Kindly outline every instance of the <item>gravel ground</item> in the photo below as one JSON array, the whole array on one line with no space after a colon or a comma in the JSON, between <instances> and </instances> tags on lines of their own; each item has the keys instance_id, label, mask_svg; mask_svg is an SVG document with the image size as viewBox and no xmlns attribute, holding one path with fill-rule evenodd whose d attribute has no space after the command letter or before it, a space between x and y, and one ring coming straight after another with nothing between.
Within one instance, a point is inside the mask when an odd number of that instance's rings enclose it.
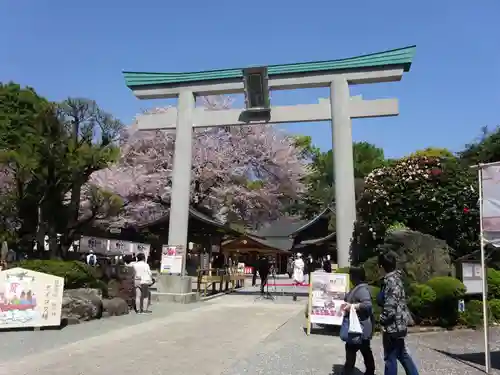
<instances>
[{"instance_id":1,"label":"gravel ground","mask_svg":"<svg viewBox=\"0 0 500 375\"><path fill-rule=\"evenodd\" d=\"M317 329L310 337L304 334L304 316L300 314L286 324L260 344L254 353L239 361L222 374L227 375L257 374L278 375L310 375L322 375L341 374L344 360L344 348L339 338L323 329ZM410 352L418 366L420 375L451 375L455 374L466 375L484 374L482 365L484 361L482 332L466 330L459 331L412 334L407 340ZM382 375L383 371L382 345L380 336L373 339L373 349L377 365L377 373ZM500 374L500 345L492 345L492 374ZM491 329L491 343L500 343L500 329ZM365 370L360 354L357 363L360 375ZM400 366L399 373L404 374L404 370Z\"/></svg>"},{"instance_id":2,"label":"gravel ground","mask_svg":"<svg viewBox=\"0 0 500 375\"><path fill-rule=\"evenodd\" d=\"M0 344L0 375L52 375L56 367L58 375L109 375L112 371L123 375L132 374L227 375L293 375L306 374L323 375L340 374L344 357L344 349L340 339L324 329L316 330L310 337L304 334L304 300L294 303L290 297L278 297L276 301L255 301L255 296L232 294L203 303L189 305L157 304L153 316L124 316L68 327L61 331L19 332L2 333L3 340ZM409 337L408 345L422 375L473 375L482 373L482 332L461 331L414 334ZM500 373L500 329L491 329L493 375ZM383 372L381 339L377 336L372 342L380 375ZM357 367L364 370L361 358Z\"/></svg>"}]
</instances>

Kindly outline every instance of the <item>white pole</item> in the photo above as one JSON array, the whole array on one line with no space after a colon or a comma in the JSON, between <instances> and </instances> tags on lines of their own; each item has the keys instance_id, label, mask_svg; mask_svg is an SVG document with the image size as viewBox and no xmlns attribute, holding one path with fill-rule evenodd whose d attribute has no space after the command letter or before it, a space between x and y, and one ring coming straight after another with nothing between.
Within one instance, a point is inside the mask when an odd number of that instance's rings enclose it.
<instances>
[{"instance_id":1,"label":"white pole","mask_svg":"<svg viewBox=\"0 0 500 375\"><path fill-rule=\"evenodd\" d=\"M482 286L483 309L484 339L485 361L485 373L490 374L491 364L489 341L489 332L488 311L487 288L487 275L486 268L485 251L484 247L485 243L483 229L483 194L482 173L483 167L479 166L478 170L479 188L480 221L480 244L481 264L483 281Z\"/></svg>"}]
</instances>

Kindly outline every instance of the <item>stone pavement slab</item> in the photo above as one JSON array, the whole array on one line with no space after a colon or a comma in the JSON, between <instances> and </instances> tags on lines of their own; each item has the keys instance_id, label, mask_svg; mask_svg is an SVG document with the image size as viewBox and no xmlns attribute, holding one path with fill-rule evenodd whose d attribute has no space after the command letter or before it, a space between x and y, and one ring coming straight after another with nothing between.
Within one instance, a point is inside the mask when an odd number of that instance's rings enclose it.
<instances>
[{"instance_id":1,"label":"stone pavement slab","mask_svg":"<svg viewBox=\"0 0 500 375\"><path fill-rule=\"evenodd\" d=\"M304 306L298 305L274 303L266 301L256 302L247 298L232 298L228 296L213 301L193 310L178 312L164 318L153 319L140 324L132 325L62 346L0 363L0 375L8 375L52 375L57 368L57 375L108 375L112 373L141 375L152 374L213 375L220 374L236 360L254 350L255 346L301 310Z\"/></svg>"},{"instance_id":2,"label":"stone pavement slab","mask_svg":"<svg viewBox=\"0 0 500 375\"><path fill-rule=\"evenodd\" d=\"M133 312L127 315L107 318L88 322L76 325L70 325L61 330L23 331L5 331L0 333L2 339L0 341L0 363L34 353L38 353L42 351L60 347L74 342L80 340L105 334L116 330L150 321L151 319L164 318L173 314L194 309L203 305L201 303L191 304L161 303L152 304L153 314L149 315L138 315Z\"/></svg>"}]
</instances>

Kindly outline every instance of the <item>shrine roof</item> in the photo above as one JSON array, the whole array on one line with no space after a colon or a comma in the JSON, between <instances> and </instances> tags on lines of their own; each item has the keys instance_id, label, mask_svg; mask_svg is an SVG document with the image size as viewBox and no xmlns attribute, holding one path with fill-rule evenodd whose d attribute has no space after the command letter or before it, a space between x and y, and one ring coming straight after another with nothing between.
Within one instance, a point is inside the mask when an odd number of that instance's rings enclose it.
<instances>
[{"instance_id":1,"label":"shrine roof","mask_svg":"<svg viewBox=\"0 0 500 375\"><path fill-rule=\"evenodd\" d=\"M248 240L258 245L263 248L279 250L279 251L288 253L293 246L293 239L286 237L274 237L276 238L268 237L264 238L251 235L252 234L242 234L240 237L226 241L223 245L223 248L237 248L244 240Z\"/></svg>"},{"instance_id":2,"label":"shrine roof","mask_svg":"<svg viewBox=\"0 0 500 375\"><path fill-rule=\"evenodd\" d=\"M240 233L229 227L229 225L222 222L202 212L198 209L192 208L194 207L189 207L189 218L207 225L221 231L229 233ZM165 225L168 223L170 218L168 214L152 222L138 226L136 227L138 228L153 227L151 226Z\"/></svg>"},{"instance_id":3,"label":"shrine roof","mask_svg":"<svg viewBox=\"0 0 500 375\"><path fill-rule=\"evenodd\" d=\"M268 74L270 78L298 74L343 71L396 66L403 67L405 72L409 71L417 47L413 45L407 47L342 59L285 64L273 65L268 65ZM229 80L242 79L243 75L243 68L237 68L235 69L229 69L189 72L168 73L154 72L143 72L123 71L126 85L130 88L143 86L160 85L172 85L172 86L190 83L215 80Z\"/></svg>"},{"instance_id":4,"label":"shrine roof","mask_svg":"<svg viewBox=\"0 0 500 375\"><path fill-rule=\"evenodd\" d=\"M326 236L319 238L311 239L302 241L298 244L293 247L297 250L308 246L315 245L320 245L326 242L328 242L334 240L336 236L336 232L335 231L330 233Z\"/></svg>"}]
</instances>

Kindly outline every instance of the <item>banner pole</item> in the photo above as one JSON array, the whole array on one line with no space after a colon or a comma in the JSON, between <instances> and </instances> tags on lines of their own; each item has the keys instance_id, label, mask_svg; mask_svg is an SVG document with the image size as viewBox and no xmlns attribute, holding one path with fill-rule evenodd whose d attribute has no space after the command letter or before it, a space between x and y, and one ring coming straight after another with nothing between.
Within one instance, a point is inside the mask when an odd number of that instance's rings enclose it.
<instances>
[{"instance_id":1,"label":"banner pole","mask_svg":"<svg viewBox=\"0 0 500 375\"><path fill-rule=\"evenodd\" d=\"M485 372L489 375L491 368L491 362L489 340L489 330L488 311L487 288L487 273L485 251L485 244L483 228L483 186L482 177L483 167L480 165L478 169L479 195L480 223L480 244L481 264L483 281L482 284L483 311L484 337L485 363Z\"/></svg>"}]
</instances>

